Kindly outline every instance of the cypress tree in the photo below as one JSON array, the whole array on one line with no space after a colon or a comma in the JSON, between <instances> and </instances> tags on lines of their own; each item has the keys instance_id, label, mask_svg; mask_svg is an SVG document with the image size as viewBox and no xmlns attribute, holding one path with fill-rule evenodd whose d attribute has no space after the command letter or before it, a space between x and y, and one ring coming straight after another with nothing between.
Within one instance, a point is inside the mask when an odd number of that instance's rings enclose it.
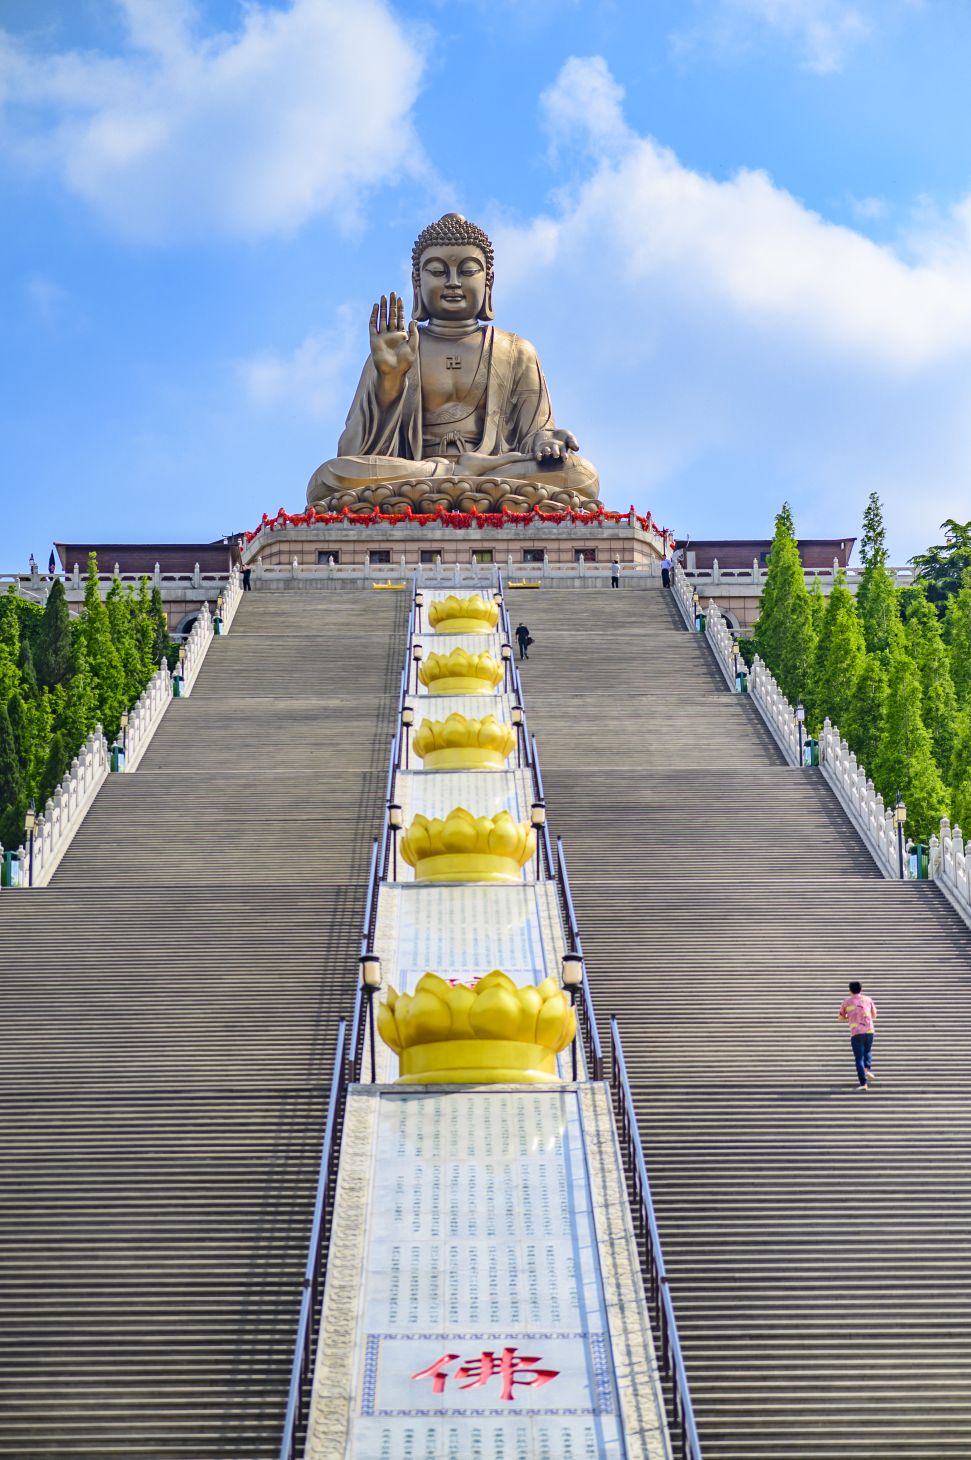
<instances>
[{"instance_id":1,"label":"cypress tree","mask_svg":"<svg viewBox=\"0 0 971 1460\"><path fill-rule=\"evenodd\" d=\"M784 694L794 703L810 693L810 678L815 646L812 608L794 534L791 510L786 502L776 517L774 537L768 560L768 570L761 601L759 617L752 633L757 651L776 677Z\"/></svg>"},{"instance_id":2,"label":"cypress tree","mask_svg":"<svg viewBox=\"0 0 971 1460\"><path fill-rule=\"evenodd\" d=\"M66 681L72 671L72 633L70 616L63 582L56 577L51 585L38 633L36 664L40 683L51 688Z\"/></svg>"},{"instance_id":3,"label":"cypress tree","mask_svg":"<svg viewBox=\"0 0 971 1460\"><path fill-rule=\"evenodd\" d=\"M955 741L957 726L957 701L950 670L950 657L944 642L937 612L921 591L911 597L906 631L908 651L916 666L921 684L923 697L922 708L923 720L931 736L935 758L943 776L948 776Z\"/></svg>"},{"instance_id":4,"label":"cypress tree","mask_svg":"<svg viewBox=\"0 0 971 1460\"><path fill-rule=\"evenodd\" d=\"M28 701L35 699L39 696L40 690L36 672L34 656L29 638L22 636L18 667L20 671L22 692Z\"/></svg>"},{"instance_id":5,"label":"cypress tree","mask_svg":"<svg viewBox=\"0 0 971 1460\"><path fill-rule=\"evenodd\" d=\"M55 707L55 733L60 732L65 744L69 760L76 754L98 721L97 691L89 668L83 623L79 621L75 635L72 656L74 671L60 705Z\"/></svg>"},{"instance_id":6,"label":"cypress tree","mask_svg":"<svg viewBox=\"0 0 971 1460\"><path fill-rule=\"evenodd\" d=\"M109 739L117 733L121 713L126 703L126 686L124 669L113 640L108 610L100 598L96 554L90 553L85 592L83 622L83 634L91 678L94 686L97 717Z\"/></svg>"},{"instance_id":7,"label":"cypress tree","mask_svg":"<svg viewBox=\"0 0 971 1460\"><path fill-rule=\"evenodd\" d=\"M160 588L156 586L152 588L150 599L150 608L153 630L153 639L152 654L154 665L159 666L166 660L171 642L168 631L168 623L162 599Z\"/></svg>"},{"instance_id":8,"label":"cypress tree","mask_svg":"<svg viewBox=\"0 0 971 1460\"><path fill-rule=\"evenodd\" d=\"M891 643L891 624L900 617L899 594L892 576L887 569L887 549L881 502L876 492L870 494L864 514L860 553L864 569L858 588L857 604L868 652L888 654Z\"/></svg>"},{"instance_id":9,"label":"cypress tree","mask_svg":"<svg viewBox=\"0 0 971 1460\"><path fill-rule=\"evenodd\" d=\"M839 727L857 757L858 763L864 767L871 779L877 758L886 712L888 696L888 677L881 658L874 654L866 654L849 703L845 724Z\"/></svg>"},{"instance_id":10,"label":"cypress tree","mask_svg":"<svg viewBox=\"0 0 971 1460\"><path fill-rule=\"evenodd\" d=\"M845 726L850 720L853 697L864 663L866 653L863 632L853 597L846 585L845 573L839 572L827 601L814 665L813 690L814 705L820 721L826 717L846 735Z\"/></svg>"},{"instance_id":11,"label":"cypress tree","mask_svg":"<svg viewBox=\"0 0 971 1460\"><path fill-rule=\"evenodd\" d=\"M813 577L812 585L809 594L809 598L814 632L818 640L821 631L826 605L826 598L823 592L819 575Z\"/></svg>"},{"instance_id":12,"label":"cypress tree","mask_svg":"<svg viewBox=\"0 0 971 1460\"><path fill-rule=\"evenodd\" d=\"M6 704L0 702L0 842L6 849L14 849L20 844L27 801L25 781Z\"/></svg>"},{"instance_id":13,"label":"cypress tree","mask_svg":"<svg viewBox=\"0 0 971 1460\"><path fill-rule=\"evenodd\" d=\"M51 797L66 773L74 754L68 749L62 730L56 729L51 738L45 763L41 771L38 786L38 805L44 806Z\"/></svg>"},{"instance_id":14,"label":"cypress tree","mask_svg":"<svg viewBox=\"0 0 971 1460\"><path fill-rule=\"evenodd\" d=\"M915 839L925 841L937 830L940 819L948 813L947 792L934 758L931 737L922 720L922 691L917 668L907 654L897 652L892 657L889 672L889 694L884 724L873 774L875 784L887 803L892 805L897 793L901 794L907 806L906 834Z\"/></svg>"},{"instance_id":15,"label":"cypress tree","mask_svg":"<svg viewBox=\"0 0 971 1460\"><path fill-rule=\"evenodd\" d=\"M154 657L154 646L155 630L148 576L143 575L140 580L137 602L135 610L135 625L136 639L141 667L143 687L149 682L157 667L157 662Z\"/></svg>"},{"instance_id":16,"label":"cypress tree","mask_svg":"<svg viewBox=\"0 0 971 1460\"><path fill-rule=\"evenodd\" d=\"M948 600L944 623L944 637L949 649L952 679L959 702L963 705L971 702L971 574L966 574L960 591Z\"/></svg>"}]
</instances>

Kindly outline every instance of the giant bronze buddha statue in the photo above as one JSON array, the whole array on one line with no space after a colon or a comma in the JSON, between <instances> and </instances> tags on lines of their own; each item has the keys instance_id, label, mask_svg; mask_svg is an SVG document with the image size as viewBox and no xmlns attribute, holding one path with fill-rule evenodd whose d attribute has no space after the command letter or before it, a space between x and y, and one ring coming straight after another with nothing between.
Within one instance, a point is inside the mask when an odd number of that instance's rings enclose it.
<instances>
[{"instance_id":1,"label":"giant bronze buddha statue","mask_svg":"<svg viewBox=\"0 0 971 1460\"><path fill-rule=\"evenodd\" d=\"M530 343L492 325L493 247L485 232L458 214L448 214L422 231L412 252L413 317L406 329L403 300L393 293L374 306L370 320L370 349L335 457L316 470L308 486L307 502L326 510L379 506L385 511L433 511L440 507L479 510L582 507L598 499L598 477L592 465L577 454L578 442L571 432L556 428L547 386L536 351Z\"/></svg>"}]
</instances>

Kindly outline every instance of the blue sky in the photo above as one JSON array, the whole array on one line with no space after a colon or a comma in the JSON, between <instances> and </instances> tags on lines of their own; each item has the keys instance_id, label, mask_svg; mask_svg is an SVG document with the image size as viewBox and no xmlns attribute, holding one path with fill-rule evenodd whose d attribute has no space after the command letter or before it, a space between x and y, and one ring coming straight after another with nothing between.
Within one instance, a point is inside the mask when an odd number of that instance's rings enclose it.
<instances>
[{"instance_id":1,"label":"blue sky","mask_svg":"<svg viewBox=\"0 0 971 1460\"><path fill-rule=\"evenodd\" d=\"M410 0L249 0L5 0L0 10L0 308L0 455L4 502L0 571L48 554L51 539L204 540L255 525L263 511L302 506L308 476L334 449L367 347L367 313L379 292L407 287L410 243L426 221L455 208L488 228L497 243L496 322L533 340L543 360L558 417L599 468L606 505L647 509L681 536L768 535L779 503L788 497L804 535L856 533L868 491L882 493L896 561L936 540L942 518L971 516L971 130L967 126L971 9L961 0Z\"/></svg>"}]
</instances>

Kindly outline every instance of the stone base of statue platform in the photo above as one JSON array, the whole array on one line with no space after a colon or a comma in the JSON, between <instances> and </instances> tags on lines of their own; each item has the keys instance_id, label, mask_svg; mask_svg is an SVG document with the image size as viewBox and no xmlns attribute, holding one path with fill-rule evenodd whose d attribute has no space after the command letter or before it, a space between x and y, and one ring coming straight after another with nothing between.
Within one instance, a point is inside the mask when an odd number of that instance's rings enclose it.
<instances>
[{"instance_id":1,"label":"stone base of statue platform","mask_svg":"<svg viewBox=\"0 0 971 1460\"><path fill-rule=\"evenodd\" d=\"M420 569L497 568L504 576L525 579L566 573L609 574L612 561L619 560L626 584L635 569L647 576L659 576L661 558L674 547L674 539L647 514L580 511L562 508L555 511L532 510L521 513L443 511L410 515L363 512L279 514L242 541L242 567L252 569L252 587L282 586L286 578L299 578L308 586L399 579Z\"/></svg>"}]
</instances>

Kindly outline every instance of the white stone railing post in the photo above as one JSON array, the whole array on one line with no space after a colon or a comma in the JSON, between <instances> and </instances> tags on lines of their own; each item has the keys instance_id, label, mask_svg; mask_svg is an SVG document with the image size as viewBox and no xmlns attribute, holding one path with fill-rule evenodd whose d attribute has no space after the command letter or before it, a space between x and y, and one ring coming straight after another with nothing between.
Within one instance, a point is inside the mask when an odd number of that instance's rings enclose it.
<instances>
[{"instance_id":1,"label":"white stone railing post","mask_svg":"<svg viewBox=\"0 0 971 1460\"><path fill-rule=\"evenodd\" d=\"M713 600L709 600L705 618L705 634L716 660L733 692L736 687L736 658L734 648L734 638L720 609Z\"/></svg>"},{"instance_id":2,"label":"white stone railing post","mask_svg":"<svg viewBox=\"0 0 971 1460\"><path fill-rule=\"evenodd\" d=\"M167 665L163 664L155 673L130 713L125 739L125 772L130 773L136 769L156 729L172 698L172 677Z\"/></svg>"},{"instance_id":3,"label":"white stone railing post","mask_svg":"<svg viewBox=\"0 0 971 1460\"><path fill-rule=\"evenodd\" d=\"M760 657L756 656L749 671L748 688L749 696L756 705L790 765L796 766L800 765L799 750L799 725L794 710L783 694L774 677Z\"/></svg>"},{"instance_id":4,"label":"white stone railing post","mask_svg":"<svg viewBox=\"0 0 971 1460\"><path fill-rule=\"evenodd\" d=\"M940 836L931 836L929 876L934 879L967 924L971 927L971 860L966 851L962 832L959 826L950 827L949 821L945 817L940 824Z\"/></svg>"},{"instance_id":5,"label":"white stone railing post","mask_svg":"<svg viewBox=\"0 0 971 1460\"><path fill-rule=\"evenodd\" d=\"M221 594L222 600L222 608L223 634L227 634L231 626L242 597L242 577L239 565L234 565Z\"/></svg>"},{"instance_id":6,"label":"white stone railing post","mask_svg":"<svg viewBox=\"0 0 971 1460\"><path fill-rule=\"evenodd\" d=\"M191 692L203 660L214 635L211 614L207 603L203 603L184 646L185 654L182 665L183 675L182 696L188 696Z\"/></svg>"},{"instance_id":7,"label":"white stone railing post","mask_svg":"<svg viewBox=\"0 0 971 1460\"><path fill-rule=\"evenodd\" d=\"M688 580L680 561L676 560L673 565L671 573L671 590L689 631L694 631L693 589Z\"/></svg>"},{"instance_id":8,"label":"white stone railing post","mask_svg":"<svg viewBox=\"0 0 971 1460\"><path fill-rule=\"evenodd\" d=\"M34 887L47 885L54 873L90 806L109 773L109 755L107 741L98 725L84 743L69 770L47 803L43 814L38 817L34 833L32 883ZM22 887L28 886L30 851L22 846L18 852L23 868Z\"/></svg>"},{"instance_id":9,"label":"white stone railing post","mask_svg":"<svg viewBox=\"0 0 971 1460\"><path fill-rule=\"evenodd\" d=\"M822 774L830 785L885 876L889 879L899 878L897 835L892 812L886 806L846 741L827 718L819 738L819 757Z\"/></svg>"}]
</instances>

